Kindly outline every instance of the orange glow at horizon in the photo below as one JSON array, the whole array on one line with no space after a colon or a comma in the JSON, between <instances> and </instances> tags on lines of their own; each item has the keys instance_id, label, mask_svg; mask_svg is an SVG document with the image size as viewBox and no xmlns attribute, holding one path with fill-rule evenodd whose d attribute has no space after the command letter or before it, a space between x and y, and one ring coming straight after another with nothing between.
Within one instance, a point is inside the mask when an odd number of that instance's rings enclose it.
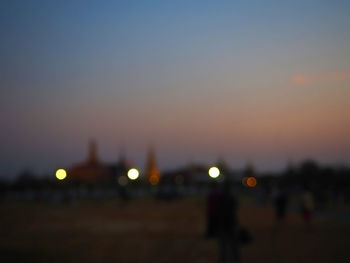
<instances>
[{"instance_id":1,"label":"orange glow at horizon","mask_svg":"<svg viewBox=\"0 0 350 263\"><path fill-rule=\"evenodd\" d=\"M151 185L157 185L159 182L159 176L155 175L151 175L149 178L149 181Z\"/></svg>"}]
</instances>

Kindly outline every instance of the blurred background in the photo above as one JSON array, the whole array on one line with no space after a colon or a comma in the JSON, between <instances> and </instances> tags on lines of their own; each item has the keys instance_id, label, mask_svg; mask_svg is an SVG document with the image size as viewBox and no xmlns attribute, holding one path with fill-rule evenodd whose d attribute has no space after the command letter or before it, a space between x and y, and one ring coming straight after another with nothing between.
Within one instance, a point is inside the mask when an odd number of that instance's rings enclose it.
<instances>
[{"instance_id":1,"label":"blurred background","mask_svg":"<svg viewBox=\"0 0 350 263\"><path fill-rule=\"evenodd\" d=\"M219 258L217 240L207 237L209 200L215 183L219 190L226 180L239 204L237 210L239 220L251 233L253 241L242 248L242 262L348 262L350 210L350 52L350 3L341 0L331 1L181 1L81 1L0 0L0 116L1 120L0 157L0 262L7 262L57 262L217 262Z\"/></svg>"}]
</instances>

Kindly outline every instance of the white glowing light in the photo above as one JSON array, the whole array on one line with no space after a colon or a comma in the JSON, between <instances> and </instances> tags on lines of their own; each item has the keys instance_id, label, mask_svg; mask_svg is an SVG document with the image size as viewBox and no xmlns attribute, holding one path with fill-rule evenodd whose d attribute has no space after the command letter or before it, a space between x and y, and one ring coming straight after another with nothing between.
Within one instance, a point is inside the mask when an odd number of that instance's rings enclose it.
<instances>
[{"instance_id":1,"label":"white glowing light","mask_svg":"<svg viewBox=\"0 0 350 263\"><path fill-rule=\"evenodd\" d=\"M209 176L212 178L217 178L220 174L220 170L216 167L211 167L208 172Z\"/></svg>"},{"instance_id":2,"label":"white glowing light","mask_svg":"<svg viewBox=\"0 0 350 263\"><path fill-rule=\"evenodd\" d=\"M133 168L129 170L127 174L128 178L131 180L136 180L139 176L139 171L137 169Z\"/></svg>"}]
</instances>

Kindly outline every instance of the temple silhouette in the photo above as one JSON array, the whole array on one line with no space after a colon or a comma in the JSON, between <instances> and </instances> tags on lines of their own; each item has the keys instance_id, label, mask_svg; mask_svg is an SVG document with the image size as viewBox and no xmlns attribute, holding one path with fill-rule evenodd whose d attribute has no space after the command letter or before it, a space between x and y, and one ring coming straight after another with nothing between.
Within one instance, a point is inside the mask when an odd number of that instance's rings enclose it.
<instances>
[{"instance_id":1,"label":"temple silhouette","mask_svg":"<svg viewBox=\"0 0 350 263\"><path fill-rule=\"evenodd\" d=\"M157 165L156 160L156 158L154 148L155 147L151 146L148 153L146 167L146 174L145 172L147 182L151 184L151 185L155 185L159 183L160 179L160 172Z\"/></svg>"},{"instance_id":2,"label":"temple silhouette","mask_svg":"<svg viewBox=\"0 0 350 263\"><path fill-rule=\"evenodd\" d=\"M126 158L124 154L120 155L118 160L114 163L105 163L100 160L98 156L98 149L97 144L95 140L90 140L88 148L88 152L87 156L85 160L81 162L73 164L67 171L68 175L67 179L70 181L76 181L93 183L104 182L106 183L111 182L118 182L120 177L124 176L125 177L128 171L132 166L131 162ZM152 145L149 149L147 156L146 167L144 175L144 179L146 183L153 185L157 185L160 181L161 174L157 164L154 147Z\"/></svg>"},{"instance_id":3,"label":"temple silhouette","mask_svg":"<svg viewBox=\"0 0 350 263\"><path fill-rule=\"evenodd\" d=\"M89 148L88 155L85 161L72 165L72 167L68 169L68 175L70 180L76 180L83 181L81 180L92 181L106 181L110 180L112 176L109 169L108 165L105 165L101 163L98 157L97 149L97 145L95 140L91 140L89 143Z\"/></svg>"}]
</instances>

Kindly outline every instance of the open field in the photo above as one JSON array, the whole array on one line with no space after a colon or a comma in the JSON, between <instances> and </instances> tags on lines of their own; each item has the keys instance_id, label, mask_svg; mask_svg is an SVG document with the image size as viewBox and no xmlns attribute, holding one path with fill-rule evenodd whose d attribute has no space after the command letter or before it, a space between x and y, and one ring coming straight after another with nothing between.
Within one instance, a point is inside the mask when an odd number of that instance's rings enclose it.
<instances>
[{"instance_id":1,"label":"open field","mask_svg":"<svg viewBox=\"0 0 350 263\"><path fill-rule=\"evenodd\" d=\"M205 223L204 213L205 209L204 200L197 198L168 202L164 202L149 200L136 200L124 205L117 200L107 201L83 201L73 206L67 205L52 205L41 203L30 203L9 201L0 204L0 262L119 262L123 263L144 262L160 263L173 262L187 262L196 263L217 262L217 250L216 241L203 238ZM350 262L350 225L318 219L316 219L312 233L306 230L298 214L290 214L285 226L276 231L272 209L242 204L239 211L241 223L250 229L254 237L254 243L243 248L243 262L319 262Z\"/></svg>"}]
</instances>

